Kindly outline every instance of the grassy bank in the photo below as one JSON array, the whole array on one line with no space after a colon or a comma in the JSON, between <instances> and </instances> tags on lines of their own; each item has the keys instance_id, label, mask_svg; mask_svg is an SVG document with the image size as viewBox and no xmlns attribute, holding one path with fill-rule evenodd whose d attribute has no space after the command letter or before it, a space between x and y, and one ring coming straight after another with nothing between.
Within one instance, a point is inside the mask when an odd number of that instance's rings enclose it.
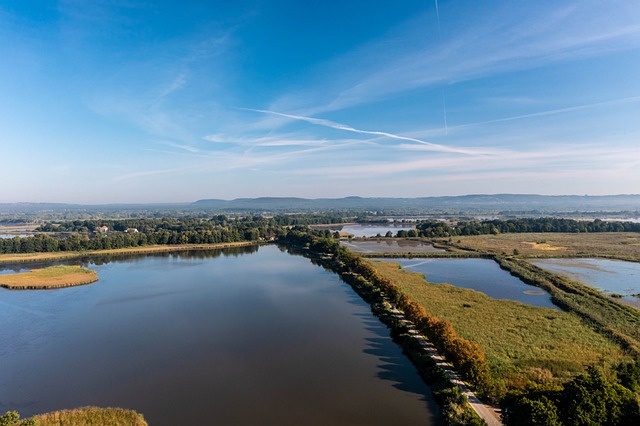
<instances>
[{"instance_id":1,"label":"grassy bank","mask_svg":"<svg viewBox=\"0 0 640 426\"><path fill-rule=\"evenodd\" d=\"M99 279L95 271L83 268L79 266L54 266L42 269L36 269L28 272L8 275L0 275L0 287L17 290L34 289L53 289L83 285L93 283Z\"/></svg>"},{"instance_id":2,"label":"grassy bank","mask_svg":"<svg viewBox=\"0 0 640 426\"><path fill-rule=\"evenodd\" d=\"M90 256L118 255L125 254L140 254L196 250L207 250L255 245L255 242L233 242L229 243L205 244L167 245L153 245L128 248L104 250L65 252L30 253L24 254L4 254L0 255L0 263L33 262L80 258Z\"/></svg>"},{"instance_id":3,"label":"grassy bank","mask_svg":"<svg viewBox=\"0 0 640 426\"><path fill-rule=\"evenodd\" d=\"M626 358L622 349L612 341L589 327L576 315L551 309L535 307L516 302L492 299L482 293L449 285L427 283L422 274L402 270L397 262L369 261L382 276L392 281L413 300L423 306L428 313L451 322L457 333L464 338L477 341L485 351L495 395L501 395L506 389L522 387L529 380L541 382L561 382L583 371L586 365L615 364Z\"/></svg>"}]
</instances>

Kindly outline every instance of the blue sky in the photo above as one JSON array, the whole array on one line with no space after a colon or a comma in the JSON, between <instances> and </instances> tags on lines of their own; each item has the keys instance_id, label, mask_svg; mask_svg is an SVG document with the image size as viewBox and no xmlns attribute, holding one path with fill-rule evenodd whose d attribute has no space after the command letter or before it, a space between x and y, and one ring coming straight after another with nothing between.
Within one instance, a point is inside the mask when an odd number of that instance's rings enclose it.
<instances>
[{"instance_id":1,"label":"blue sky","mask_svg":"<svg viewBox=\"0 0 640 426\"><path fill-rule=\"evenodd\" d=\"M402 1L356 0L315 2L280 0L228 1L4 0L0 10L0 202L38 201L83 203L182 202L200 199L268 196L339 197L352 195L409 197L482 193L599 194L640 193L640 2L624 0L531 1L519 0Z\"/></svg>"}]
</instances>

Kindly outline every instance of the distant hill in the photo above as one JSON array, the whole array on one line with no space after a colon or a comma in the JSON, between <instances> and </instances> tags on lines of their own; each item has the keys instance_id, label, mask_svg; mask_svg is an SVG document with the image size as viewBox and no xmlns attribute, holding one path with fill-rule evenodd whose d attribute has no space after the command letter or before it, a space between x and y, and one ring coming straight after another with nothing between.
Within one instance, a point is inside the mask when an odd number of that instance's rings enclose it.
<instances>
[{"instance_id":1,"label":"distant hill","mask_svg":"<svg viewBox=\"0 0 640 426\"><path fill-rule=\"evenodd\" d=\"M343 211L347 210L358 211L433 211L457 213L472 213L531 212L537 211L542 213L559 212L594 212L633 211L640 210L640 195L582 196L555 196L516 194L507 194L485 195L477 195L407 198L367 198L359 197L307 199L286 197L243 198L232 200L198 200L193 205L198 207L225 210L288 211Z\"/></svg>"},{"instance_id":2,"label":"distant hill","mask_svg":"<svg viewBox=\"0 0 640 426\"><path fill-rule=\"evenodd\" d=\"M391 215L449 214L456 215L489 215L493 214L514 215L541 215L559 213L600 213L623 212L636 215L640 212L640 195L580 196L573 195L555 196L520 194L481 194L475 195L409 198L370 198L364 197L324 198L312 199L293 197L238 198L233 200L205 199L191 203L143 204L116 204L94 205L51 203L0 203L0 214L5 216L46 214L58 218L80 217L100 215L122 217L156 217L198 214L205 216L211 213L246 213L250 214L269 213L273 214L315 212L376 212L380 214Z\"/></svg>"}]
</instances>

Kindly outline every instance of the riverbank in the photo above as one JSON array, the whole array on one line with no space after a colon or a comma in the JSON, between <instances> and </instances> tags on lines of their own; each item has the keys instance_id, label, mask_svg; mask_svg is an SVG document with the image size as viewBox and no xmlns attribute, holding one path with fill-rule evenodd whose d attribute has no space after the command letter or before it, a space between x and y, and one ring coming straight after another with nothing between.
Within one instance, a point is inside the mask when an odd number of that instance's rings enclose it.
<instances>
[{"instance_id":1,"label":"riverbank","mask_svg":"<svg viewBox=\"0 0 640 426\"><path fill-rule=\"evenodd\" d=\"M37 269L27 272L0 276L0 287L15 290L31 290L56 289L90 284L97 281L98 277L96 272L79 266L53 266L42 269Z\"/></svg>"},{"instance_id":2,"label":"riverbank","mask_svg":"<svg viewBox=\"0 0 640 426\"><path fill-rule=\"evenodd\" d=\"M210 244L161 245L153 245L128 248L104 250L65 252L30 253L22 254L4 254L0 255L0 263L9 263L32 262L50 261L98 256L113 255L140 254L148 254L162 252L169 252L199 250L208 250L249 246L257 244L256 242L248 241L246 242L237 242Z\"/></svg>"}]
</instances>

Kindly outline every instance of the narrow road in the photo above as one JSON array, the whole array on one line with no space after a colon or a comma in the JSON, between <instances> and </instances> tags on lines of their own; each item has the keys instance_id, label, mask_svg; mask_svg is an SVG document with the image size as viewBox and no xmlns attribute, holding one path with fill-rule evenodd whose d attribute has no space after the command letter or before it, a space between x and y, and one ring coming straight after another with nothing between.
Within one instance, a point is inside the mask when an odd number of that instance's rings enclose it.
<instances>
[{"instance_id":1,"label":"narrow road","mask_svg":"<svg viewBox=\"0 0 640 426\"><path fill-rule=\"evenodd\" d=\"M391 311L396 317L400 321L407 327L408 333L412 335L420 344L426 352L446 374L453 383L465 394L472 409L486 422L488 426L503 426L498 409L488 404L483 403L467 386L459 377L453 369L442 357L437 351L435 347L421 334L416 330L413 324L405 318L404 314L397 309L392 303L387 301L391 307Z\"/></svg>"}]
</instances>

